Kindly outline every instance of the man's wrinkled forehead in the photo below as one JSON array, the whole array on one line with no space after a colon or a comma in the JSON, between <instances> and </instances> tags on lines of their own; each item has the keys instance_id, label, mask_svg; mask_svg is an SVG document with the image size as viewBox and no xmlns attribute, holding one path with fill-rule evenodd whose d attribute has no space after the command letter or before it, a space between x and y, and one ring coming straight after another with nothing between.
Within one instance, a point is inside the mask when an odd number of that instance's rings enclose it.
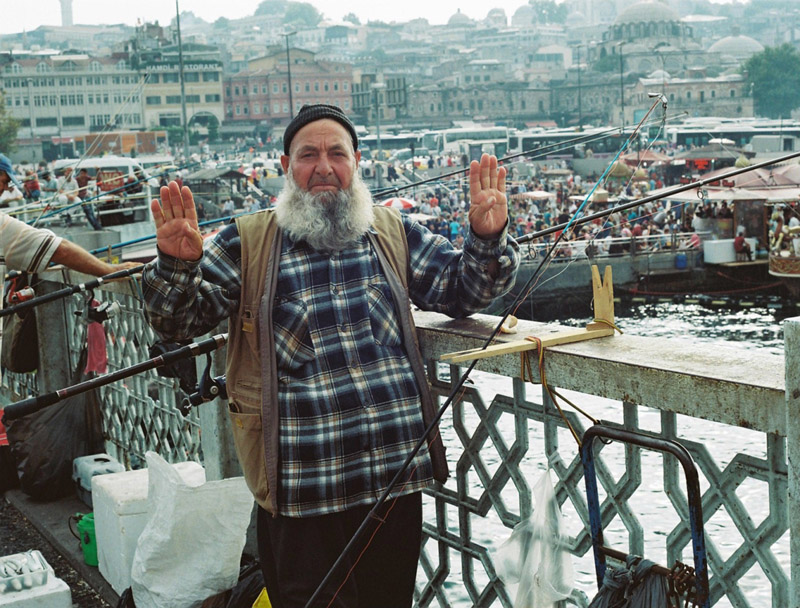
<instances>
[{"instance_id":1,"label":"man's wrinkled forehead","mask_svg":"<svg viewBox=\"0 0 800 608\"><path fill-rule=\"evenodd\" d=\"M321 119L303 126L294 137L290 147L290 155L295 156L303 149L317 149L324 143L330 148L342 149L351 154L355 152L349 135L346 129L336 121L328 119Z\"/></svg>"}]
</instances>

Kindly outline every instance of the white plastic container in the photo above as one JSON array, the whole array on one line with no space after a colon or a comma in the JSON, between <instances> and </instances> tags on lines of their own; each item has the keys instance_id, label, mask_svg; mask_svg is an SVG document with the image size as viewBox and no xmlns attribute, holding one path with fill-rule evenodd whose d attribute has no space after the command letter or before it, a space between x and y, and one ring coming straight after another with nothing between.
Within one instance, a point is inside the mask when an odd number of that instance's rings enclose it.
<instances>
[{"instance_id":1,"label":"white plastic container","mask_svg":"<svg viewBox=\"0 0 800 608\"><path fill-rule=\"evenodd\" d=\"M0 558L0 606L7 608L72 608L71 591L66 583L55 576L52 568L46 561L39 551L34 550L24 553L16 554ZM25 568L17 572L18 567L25 563Z\"/></svg>"},{"instance_id":2,"label":"white plastic container","mask_svg":"<svg viewBox=\"0 0 800 608\"><path fill-rule=\"evenodd\" d=\"M131 585L131 568L138 539L148 520L148 473L146 469L97 476L92 479L92 493L99 571L119 595ZM185 462L172 465L189 485L200 485L206 482L204 468L196 462Z\"/></svg>"},{"instance_id":3,"label":"white plastic container","mask_svg":"<svg viewBox=\"0 0 800 608\"><path fill-rule=\"evenodd\" d=\"M73 460L73 471L72 478L75 483L78 497L82 502L91 507L93 506L91 493L92 483L92 478L99 475L123 472L126 468L115 459L106 453L97 454L79 457Z\"/></svg>"}]
</instances>

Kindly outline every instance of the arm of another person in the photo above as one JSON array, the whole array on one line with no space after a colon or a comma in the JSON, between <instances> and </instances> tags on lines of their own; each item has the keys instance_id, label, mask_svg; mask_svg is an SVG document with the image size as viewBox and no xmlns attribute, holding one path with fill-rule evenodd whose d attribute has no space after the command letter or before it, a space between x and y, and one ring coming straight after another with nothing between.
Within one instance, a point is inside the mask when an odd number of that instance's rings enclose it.
<instances>
[{"instance_id":1,"label":"arm of another person","mask_svg":"<svg viewBox=\"0 0 800 608\"><path fill-rule=\"evenodd\" d=\"M97 276L102 276L122 269L141 266L137 263L129 262L121 264L110 264L95 257L77 245L55 235L49 230L34 228L6 214L0 214L0 248L7 267L28 272L40 272L46 269L51 262L61 264L78 271Z\"/></svg>"},{"instance_id":2,"label":"arm of another person","mask_svg":"<svg viewBox=\"0 0 800 608\"><path fill-rule=\"evenodd\" d=\"M96 257L81 247L63 238L50 260L53 263L60 264L79 272L96 276L103 276L126 269L142 266L142 264L137 262L125 262L117 264L108 263Z\"/></svg>"}]
</instances>

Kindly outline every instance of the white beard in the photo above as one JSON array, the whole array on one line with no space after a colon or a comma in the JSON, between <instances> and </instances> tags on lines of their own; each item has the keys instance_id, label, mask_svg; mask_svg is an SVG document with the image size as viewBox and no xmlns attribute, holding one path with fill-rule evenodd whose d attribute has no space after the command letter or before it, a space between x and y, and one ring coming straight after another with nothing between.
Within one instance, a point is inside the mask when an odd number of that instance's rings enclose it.
<instances>
[{"instance_id":1,"label":"white beard","mask_svg":"<svg viewBox=\"0 0 800 608\"><path fill-rule=\"evenodd\" d=\"M286 183L275 204L276 221L279 227L283 230L295 241L303 240L316 250L322 252L334 252L343 250L355 244L373 224L374 218L373 201L370 193L360 176L354 172L350 187L346 189L335 191L326 191L315 194L299 189L290 170L286 173Z\"/></svg>"}]
</instances>

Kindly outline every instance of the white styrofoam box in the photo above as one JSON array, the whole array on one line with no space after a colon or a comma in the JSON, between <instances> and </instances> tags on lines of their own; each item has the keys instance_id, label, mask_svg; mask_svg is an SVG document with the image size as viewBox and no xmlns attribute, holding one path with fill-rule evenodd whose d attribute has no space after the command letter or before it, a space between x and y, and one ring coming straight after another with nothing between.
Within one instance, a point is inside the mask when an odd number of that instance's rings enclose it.
<instances>
[{"instance_id":1,"label":"white styrofoam box","mask_svg":"<svg viewBox=\"0 0 800 608\"><path fill-rule=\"evenodd\" d=\"M138 539L147 522L148 514L147 498L149 477L147 469L136 470L97 476L92 478L92 496L98 557L99 571L119 595L130 586L131 582L130 573ZM172 465L188 485L197 486L205 483L205 469L193 460Z\"/></svg>"},{"instance_id":2,"label":"white styrofoam box","mask_svg":"<svg viewBox=\"0 0 800 608\"><path fill-rule=\"evenodd\" d=\"M703 242L704 263L713 264L719 264L732 262L736 261L736 254L733 247L734 239L721 239L719 240L707 240ZM754 256L757 249L757 239L753 238L745 238L746 242L750 245L751 250Z\"/></svg>"},{"instance_id":3,"label":"white styrofoam box","mask_svg":"<svg viewBox=\"0 0 800 608\"><path fill-rule=\"evenodd\" d=\"M79 457L73 460L73 471L72 478L75 483L79 499L90 507L92 506L91 489L91 481L94 476L98 475L122 472L126 469L124 466L110 455L103 453Z\"/></svg>"},{"instance_id":4,"label":"white styrofoam box","mask_svg":"<svg viewBox=\"0 0 800 608\"><path fill-rule=\"evenodd\" d=\"M20 575L10 574L3 569L7 576L0 575L0 606L7 608L72 608L72 600L70 588L65 582L55 576L52 568L46 561L39 551L33 550L25 553L12 555L0 558L0 564L8 565L12 560L18 564L24 561L29 565L38 568L31 572Z\"/></svg>"}]
</instances>

